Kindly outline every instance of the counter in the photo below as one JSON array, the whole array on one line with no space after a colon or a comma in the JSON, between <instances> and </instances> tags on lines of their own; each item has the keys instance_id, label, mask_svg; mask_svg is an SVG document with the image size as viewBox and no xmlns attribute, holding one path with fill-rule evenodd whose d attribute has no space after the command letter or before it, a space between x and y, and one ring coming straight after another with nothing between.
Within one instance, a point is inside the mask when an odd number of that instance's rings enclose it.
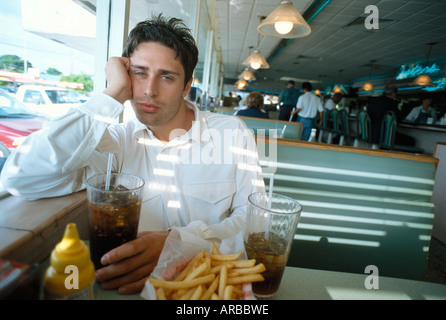
<instances>
[{"instance_id":1,"label":"counter","mask_svg":"<svg viewBox=\"0 0 446 320\"><path fill-rule=\"evenodd\" d=\"M280 288L273 300L370 300L374 299L385 300L436 300L434 299L446 300L446 285L432 283L419 281L385 277L379 276L378 281L370 281L371 274L358 274L291 267L286 267L282 280ZM102 290L98 287L98 300L141 300L140 294L128 295L119 295L116 290ZM365 284L370 284L377 285L379 289L366 289Z\"/></svg>"},{"instance_id":2,"label":"counter","mask_svg":"<svg viewBox=\"0 0 446 320\"><path fill-rule=\"evenodd\" d=\"M433 155L435 148L437 142L446 142L446 126L437 124L419 124L407 121L403 121L398 123L397 132L410 136L414 138L416 143L415 146L423 149L425 154L429 155ZM349 133L355 136L357 132L357 118L352 116L348 116L349 129Z\"/></svg>"},{"instance_id":3,"label":"counter","mask_svg":"<svg viewBox=\"0 0 446 320\"><path fill-rule=\"evenodd\" d=\"M437 142L446 142L446 126L437 125L433 124L417 124L404 121L398 124L397 132L408 135L414 138L416 142L416 147L423 148L425 154L433 155L435 148Z\"/></svg>"}]
</instances>

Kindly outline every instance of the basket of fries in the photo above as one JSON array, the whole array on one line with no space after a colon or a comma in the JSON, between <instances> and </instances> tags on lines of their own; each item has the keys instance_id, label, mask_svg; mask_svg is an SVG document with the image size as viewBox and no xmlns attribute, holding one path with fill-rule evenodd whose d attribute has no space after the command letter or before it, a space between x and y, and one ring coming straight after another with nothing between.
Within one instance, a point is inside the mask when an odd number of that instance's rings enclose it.
<instances>
[{"instance_id":1,"label":"basket of fries","mask_svg":"<svg viewBox=\"0 0 446 320\"><path fill-rule=\"evenodd\" d=\"M240 300L255 299L252 292L251 283L264 280L262 273L265 269L264 264L256 264L255 260L246 258L241 233L233 238L224 239L219 243L204 240L190 234L183 234L188 231L173 229L166 242L157 266L148 279L141 295L144 299L157 300Z\"/></svg>"}]
</instances>

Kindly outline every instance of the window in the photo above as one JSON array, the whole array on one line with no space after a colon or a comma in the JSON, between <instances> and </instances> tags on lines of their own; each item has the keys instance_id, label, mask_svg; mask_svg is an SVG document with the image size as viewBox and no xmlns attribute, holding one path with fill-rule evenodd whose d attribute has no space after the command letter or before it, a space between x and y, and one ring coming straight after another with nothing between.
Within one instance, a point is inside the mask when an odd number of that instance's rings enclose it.
<instances>
[{"instance_id":1,"label":"window","mask_svg":"<svg viewBox=\"0 0 446 320\"><path fill-rule=\"evenodd\" d=\"M0 91L14 98L19 87L23 85L49 85L62 88L65 90L47 91L47 95L53 103L80 103L76 96L75 90L84 95L89 94L92 90L92 78L94 74L94 52L96 28L96 18L93 10L85 5L94 1L60 0L20 0L15 1L2 1L0 15ZM2 124L6 123L4 116L0 121L2 128L0 140L0 172L7 155L16 148L19 143L25 139L24 133L35 131L36 127L24 127L22 131L10 126L4 132ZM26 90L21 101L30 104L40 105L50 102L45 102L44 93L37 90ZM35 121L24 121L15 117L10 123L14 122L18 125L34 126ZM0 182L0 197L6 193ZM8 100L2 95L2 101ZM28 113L34 113L27 108ZM3 103L0 108L4 107Z\"/></svg>"},{"instance_id":2,"label":"window","mask_svg":"<svg viewBox=\"0 0 446 320\"><path fill-rule=\"evenodd\" d=\"M68 90L44 90L51 101L51 103L76 103L80 102L77 99L76 95L72 92Z\"/></svg>"},{"instance_id":3,"label":"window","mask_svg":"<svg viewBox=\"0 0 446 320\"><path fill-rule=\"evenodd\" d=\"M25 103L42 104L44 103L44 100L40 92L39 91L31 90L27 90L25 93L23 102L24 101Z\"/></svg>"},{"instance_id":4,"label":"window","mask_svg":"<svg viewBox=\"0 0 446 320\"><path fill-rule=\"evenodd\" d=\"M96 30L96 19L113 19L113 14L106 13L102 16L105 1L83 0L22 0L18 1L3 1L1 5L0 18L0 85L13 96L21 85L49 85L63 88L64 90L41 92L37 91L27 92L23 102L45 105L48 96L52 103L84 102L93 91L93 78L97 87L102 88L105 77L104 70L106 58L95 49L110 47L110 43L97 44L107 37L111 43L116 39L115 28L121 30L127 27L129 31L139 22L160 13L167 17L176 17L182 19L195 35L199 51L199 61L195 72L197 93L200 98L204 79L210 82L210 77L204 75L205 56L208 42L207 33L212 24L208 10L207 1L185 0L135 0L129 1L130 5L128 27L112 21L112 27L104 33L100 30ZM127 103L122 120L127 118L133 114L132 108ZM110 0L114 7L123 4L124 0ZM2 187L0 182L0 196L2 193ZM16 146L7 149L11 152ZM104 22L101 26L108 25ZM196 24L197 19L200 23Z\"/></svg>"}]
</instances>

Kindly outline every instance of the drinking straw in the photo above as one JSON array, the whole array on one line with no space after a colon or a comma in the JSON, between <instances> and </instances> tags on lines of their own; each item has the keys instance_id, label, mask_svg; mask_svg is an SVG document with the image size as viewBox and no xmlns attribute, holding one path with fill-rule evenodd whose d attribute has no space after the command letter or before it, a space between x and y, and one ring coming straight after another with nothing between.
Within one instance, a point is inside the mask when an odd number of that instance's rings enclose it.
<instances>
[{"instance_id":1,"label":"drinking straw","mask_svg":"<svg viewBox=\"0 0 446 320\"><path fill-rule=\"evenodd\" d=\"M268 204L268 209L271 209L272 201L273 186L274 182L274 174L271 174L270 180L269 183L269 187Z\"/></svg>"},{"instance_id":2,"label":"drinking straw","mask_svg":"<svg viewBox=\"0 0 446 320\"><path fill-rule=\"evenodd\" d=\"M267 206L267 210L270 211L271 210L272 202L273 187L274 181L274 172L270 177L268 195ZM269 239L269 235L270 229L269 231L271 217L271 213L269 211L265 229L264 238L268 240Z\"/></svg>"},{"instance_id":3,"label":"drinking straw","mask_svg":"<svg viewBox=\"0 0 446 320\"><path fill-rule=\"evenodd\" d=\"M110 187L110 182L112 166L113 158L113 153L109 153L108 155L108 159L106 175L106 179L105 190L108 191Z\"/></svg>"}]
</instances>

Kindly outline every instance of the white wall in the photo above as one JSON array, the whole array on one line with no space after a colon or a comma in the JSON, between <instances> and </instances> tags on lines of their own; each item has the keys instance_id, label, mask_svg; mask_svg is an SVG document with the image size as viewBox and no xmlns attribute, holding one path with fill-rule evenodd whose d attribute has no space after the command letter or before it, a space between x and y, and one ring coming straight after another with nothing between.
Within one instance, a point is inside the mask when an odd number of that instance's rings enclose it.
<instances>
[{"instance_id":1,"label":"white wall","mask_svg":"<svg viewBox=\"0 0 446 320\"><path fill-rule=\"evenodd\" d=\"M446 244L446 143L438 143L436 149L434 156L439 159L439 162L436 174L435 183L433 191L432 201L435 205L434 213L435 211L434 223L433 227L432 236Z\"/></svg>"}]
</instances>

